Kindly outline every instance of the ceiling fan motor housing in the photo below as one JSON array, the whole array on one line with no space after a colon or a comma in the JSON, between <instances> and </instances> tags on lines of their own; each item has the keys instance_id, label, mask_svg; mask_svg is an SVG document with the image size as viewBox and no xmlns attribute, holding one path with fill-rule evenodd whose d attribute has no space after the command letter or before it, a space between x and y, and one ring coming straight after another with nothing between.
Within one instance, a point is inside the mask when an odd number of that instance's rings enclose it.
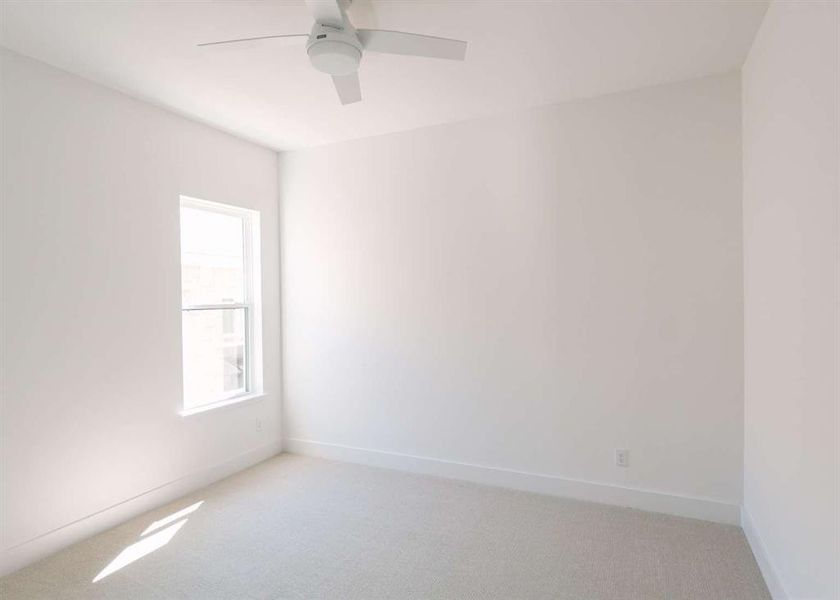
<instances>
[{"instance_id":1,"label":"ceiling fan motor housing","mask_svg":"<svg viewBox=\"0 0 840 600\"><path fill-rule=\"evenodd\" d=\"M314 68L322 72L336 76L349 75L357 71L362 55L362 46L355 31L352 27L339 28L317 23L314 26L307 42L307 53Z\"/></svg>"}]
</instances>

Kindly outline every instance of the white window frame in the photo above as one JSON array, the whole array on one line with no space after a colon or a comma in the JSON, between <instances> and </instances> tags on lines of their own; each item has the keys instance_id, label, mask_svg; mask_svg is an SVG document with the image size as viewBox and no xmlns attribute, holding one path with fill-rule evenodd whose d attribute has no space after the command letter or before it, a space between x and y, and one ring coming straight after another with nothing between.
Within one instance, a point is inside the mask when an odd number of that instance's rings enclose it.
<instances>
[{"instance_id":1,"label":"white window frame","mask_svg":"<svg viewBox=\"0 0 840 600\"><path fill-rule=\"evenodd\" d=\"M230 396L200 405L187 407L185 389L182 395L182 409L179 413L184 416L200 413L226 406L264 397L263 382L261 287L260 236L260 213L256 210L180 195L180 208L189 208L219 213L241 218L243 223L244 301L240 303L189 305L181 304L182 324L184 313L189 311L208 310L244 309L245 329L245 389L233 391ZM182 342L182 378L183 374L183 340Z\"/></svg>"}]
</instances>

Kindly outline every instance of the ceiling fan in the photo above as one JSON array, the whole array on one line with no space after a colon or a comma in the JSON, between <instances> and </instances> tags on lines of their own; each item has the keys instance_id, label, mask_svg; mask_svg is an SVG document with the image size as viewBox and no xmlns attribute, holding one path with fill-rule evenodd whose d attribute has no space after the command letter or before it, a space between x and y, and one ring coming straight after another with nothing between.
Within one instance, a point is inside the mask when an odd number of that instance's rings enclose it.
<instances>
[{"instance_id":1,"label":"ceiling fan","mask_svg":"<svg viewBox=\"0 0 840 600\"><path fill-rule=\"evenodd\" d=\"M356 29L348 19L344 8L353 0L305 0L315 22L309 34L274 35L218 41L199 44L200 47L277 38L307 38L305 45L310 61L314 68L331 76L342 105L361 101L361 90L357 71L364 51L417 56L464 61L467 45L465 41L394 31L371 29Z\"/></svg>"}]
</instances>

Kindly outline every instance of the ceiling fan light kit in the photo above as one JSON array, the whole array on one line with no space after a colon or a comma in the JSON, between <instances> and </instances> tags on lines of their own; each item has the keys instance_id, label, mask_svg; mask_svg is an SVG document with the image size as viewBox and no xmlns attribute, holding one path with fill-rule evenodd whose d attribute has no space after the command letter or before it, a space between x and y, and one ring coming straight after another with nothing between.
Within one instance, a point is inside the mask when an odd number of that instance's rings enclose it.
<instances>
[{"instance_id":1,"label":"ceiling fan light kit","mask_svg":"<svg viewBox=\"0 0 840 600\"><path fill-rule=\"evenodd\" d=\"M393 31L364 29L356 30L348 19L340 0L305 0L316 22L310 34L286 34L210 42L198 46L209 46L276 38L306 37L306 51L315 70L331 75L341 103L346 104L361 101L360 85L357 73L364 51L464 61L467 43L459 40Z\"/></svg>"},{"instance_id":2,"label":"ceiling fan light kit","mask_svg":"<svg viewBox=\"0 0 840 600\"><path fill-rule=\"evenodd\" d=\"M363 47L354 29L340 29L316 23L306 45L307 52L311 63L316 70L335 76L343 76L355 73L358 69L361 60Z\"/></svg>"}]
</instances>

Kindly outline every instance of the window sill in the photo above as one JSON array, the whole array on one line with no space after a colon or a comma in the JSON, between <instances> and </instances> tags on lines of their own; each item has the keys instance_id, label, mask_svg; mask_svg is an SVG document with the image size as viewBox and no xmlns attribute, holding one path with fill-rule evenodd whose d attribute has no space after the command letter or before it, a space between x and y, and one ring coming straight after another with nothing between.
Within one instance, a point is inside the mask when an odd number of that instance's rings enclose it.
<instances>
[{"instance_id":1,"label":"window sill","mask_svg":"<svg viewBox=\"0 0 840 600\"><path fill-rule=\"evenodd\" d=\"M183 417L199 414L221 408L262 400L266 395L263 391L256 393L252 393L200 406L179 411L179 415Z\"/></svg>"}]
</instances>

